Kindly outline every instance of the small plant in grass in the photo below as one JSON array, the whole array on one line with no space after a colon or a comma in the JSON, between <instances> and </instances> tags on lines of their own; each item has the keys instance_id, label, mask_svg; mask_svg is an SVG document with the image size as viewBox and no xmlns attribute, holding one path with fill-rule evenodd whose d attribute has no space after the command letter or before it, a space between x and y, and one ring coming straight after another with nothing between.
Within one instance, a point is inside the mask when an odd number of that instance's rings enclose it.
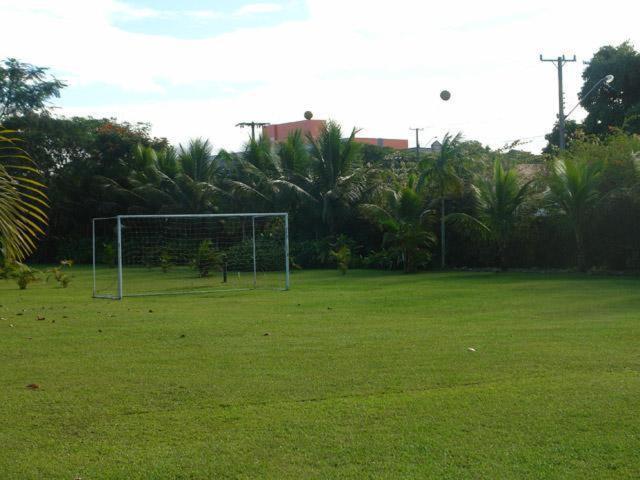
<instances>
[{"instance_id":1,"label":"small plant in grass","mask_svg":"<svg viewBox=\"0 0 640 480\"><path fill-rule=\"evenodd\" d=\"M72 279L71 275L65 274L64 270L69 268L74 264L73 260L61 260L59 266L51 269L47 270L47 274L46 281L48 281L51 276L58 282L58 284L64 288L67 288Z\"/></svg>"},{"instance_id":2,"label":"small plant in grass","mask_svg":"<svg viewBox=\"0 0 640 480\"><path fill-rule=\"evenodd\" d=\"M215 248L210 240L205 240L200 243L194 259L193 264L197 271L200 277L208 277L211 270L217 269L217 270L221 269L224 264L224 254Z\"/></svg>"},{"instance_id":3,"label":"small plant in grass","mask_svg":"<svg viewBox=\"0 0 640 480\"><path fill-rule=\"evenodd\" d=\"M345 275L349 267L350 262L351 258L351 249L346 245L344 244L336 250L331 250L331 255L336 261L337 267L340 272Z\"/></svg>"},{"instance_id":4,"label":"small plant in grass","mask_svg":"<svg viewBox=\"0 0 640 480\"><path fill-rule=\"evenodd\" d=\"M21 290L26 289L29 284L39 281L41 278L41 272L26 265L18 262L17 261L12 269L10 275L14 279Z\"/></svg>"},{"instance_id":5,"label":"small plant in grass","mask_svg":"<svg viewBox=\"0 0 640 480\"><path fill-rule=\"evenodd\" d=\"M160 267L163 273L167 273L174 265L172 261L172 258L168 250L163 250L160 254Z\"/></svg>"},{"instance_id":6,"label":"small plant in grass","mask_svg":"<svg viewBox=\"0 0 640 480\"><path fill-rule=\"evenodd\" d=\"M110 267L113 268L116 266L116 251L115 247L113 243L105 243L103 246L103 262Z\"/></svg>"}]
</instances>

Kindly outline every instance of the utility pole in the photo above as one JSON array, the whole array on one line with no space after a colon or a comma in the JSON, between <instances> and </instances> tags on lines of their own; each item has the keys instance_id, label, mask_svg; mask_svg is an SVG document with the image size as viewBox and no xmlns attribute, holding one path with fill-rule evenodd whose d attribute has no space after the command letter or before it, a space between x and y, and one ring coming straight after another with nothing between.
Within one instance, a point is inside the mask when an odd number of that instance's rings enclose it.
<instances>
[{"instance_id":1,"label":"utility pole","mask_svg":"<svg viewBox=\"0 0 640 480\"><path fill-rule=\"evenodd\" d=\"M269 123L267 122L258 122L252 121L250 122L241 122L237 124L236 123L236 127L244 128L245 127L251 127L251 137L252 141L255 141L255 127L263 127L269 125Z\"/></svg>"},{"instance_id":2,"label":"utility pole","mask_svg":"<svg viewBox=\"0 0 640 480\"><path fill-rule=\"evenodd\" d=\"M416 163L419 163L420 152L419 139L419 131L425 130L422 128L409 128L409 130L413 130L415 131L416 139Z\"/></svg>"},{"instance_id":3,"label":"utility pole","mask_svg":"<svg viewBox=\"0 0 640 480\"><path fill-rule=\"evenodd\" d=\"M566 117L564 113L564 102L563 79L563 67L566 62L576 62L576 56L574 55L572 59L567 59L564 55L560 56L555 59L544 59L542 55L540 55L540 61L545 62L551 62L556 66L558 74L559 104L558 122L559 138L559 146L560 150L564 150L566 146L565 123Z\"/></svg>"}]
</instances>

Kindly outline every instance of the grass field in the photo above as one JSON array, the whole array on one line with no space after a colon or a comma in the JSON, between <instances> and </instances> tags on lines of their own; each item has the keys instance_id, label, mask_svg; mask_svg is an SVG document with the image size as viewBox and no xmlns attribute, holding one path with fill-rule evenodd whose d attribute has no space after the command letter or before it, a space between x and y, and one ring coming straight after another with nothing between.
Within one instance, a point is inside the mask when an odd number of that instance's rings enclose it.
<instances>
[{"instance_id":1,"label":"grass field","mask_svg":"<svg viewBox=\"0 0 640 480\"><path fill-rule=\"evenodd\" d=\"M414 276L354 270L343 277L331 271L294 273L290 292L257 291L184 296L142 297L115 301L91 299L90 270L74 267L75 278L67 290L43 283L20 292L14 284L0 281L0 479L133 479L306 478L595 479L640 477L640 279L525 274L433 273Z\"/></svg>"}]
</instances>

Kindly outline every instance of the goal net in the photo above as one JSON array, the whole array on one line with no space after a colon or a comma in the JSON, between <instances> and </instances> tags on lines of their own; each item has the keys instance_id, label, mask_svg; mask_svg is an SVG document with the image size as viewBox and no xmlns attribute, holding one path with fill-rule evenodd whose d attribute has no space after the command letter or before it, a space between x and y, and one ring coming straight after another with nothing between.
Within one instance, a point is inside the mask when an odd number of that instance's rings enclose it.
<instances>
[{"instance_id":1,"label":"goal net","mask_svg":"<svg viewBox=\"0 0 640 480\"><path fill-rule=\"evenodd\" d=\"M187 293L253 289L289 289L288 217L286 213L250 214L152 215L125 215L109 218L93 218L93 297L118 299L128 296Z\"/></svg>"}]
</instances>

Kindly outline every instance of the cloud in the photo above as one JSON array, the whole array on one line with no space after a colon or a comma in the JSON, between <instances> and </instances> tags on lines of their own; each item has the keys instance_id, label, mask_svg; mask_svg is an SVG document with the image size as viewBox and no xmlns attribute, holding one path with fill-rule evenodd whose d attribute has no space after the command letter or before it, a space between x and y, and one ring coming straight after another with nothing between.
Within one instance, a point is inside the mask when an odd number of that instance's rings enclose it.
<instances>
[{"instance_id":1,"label":"cloud","mask_svg":"<svg viewBox=\"0 0 640 480\"><path fill-rule=\"evenodd\" d=\"M241 7L234 12L234 16L240 16L260 14L280 12L283 8L282 5L275 3L255 3L253 4L248 4Z\"/></svg>"},{"instance_id":2,"label":"cloud","mask_svg":"<svg viewBox=\"0 0 640 480\"><path fill-rule=\"evenodd\" d=\"M505 0L431 2L400 0L392 2L320 0L306 0L307 18L266 27L248 27L198 40L128 32L113 25L114 14L141 18L168 15L152 9L123 10L122 3L110 0L74 1L21 0L4 9L3 28L0 32L0 57L14 56L28 62L51 67L73 85L96 86L96 104L71 109L62 104L62 111L69 114L112 115L128 121L151 121L155 133L179 142L196 135L209 136L217 145L237 150L247 133L233 127L236 122L250 120L277 122L299 119L305 110L312 109L317 119L330 117L342 122L347 130L354 126L363 127L362 135L409 138L408 126L425 126L424 139L449 131L463 130L466 135L497 147L519 138L535 137L529 148L538 150L544 143L540 136L551 129L557 110L557 95L554 69L538 61L538 55L576 54L586 61L601 44L617 44L627 39L640 41L633 15L621 16L617 13L624 2L611 0L608 9L577 8L577 1L540 0L533 6ZM116 102L107 109L100 100L100 86L105 84L132 92L155 92L158 100L132 103ZM166 96L168 92L208 84L225 86L196 101L177 101ZM582 65L576 62L565 69L567 108L576 103ZM218 18L216 11L182 11L174 14ZM441 102L437 94L445 87L453 93L450 103Z\"/></svg>"},{"instance_id":3,"label":"cloud","mask_svg":"<svg viewBox=\"0 0 640 480\"><path fill-rule=\"evenodd\" d=\"M195 10L193 11L189 11L185 12L185 15L191 17L199 19L216 19L220 18L224 16L221 12L210 10Z\"/></svg>"},{"instance_id":4,"label":"cloud","mask_svg":"<svg viewBox=\"0 0 640 480\"><path fill-rule=\"evenodd\" d=\"M114 2L112 5L112 14L128 19L136 19L159 18L170 16L170 12L149 8L138 8L122 2Z\"/></svg>"}]
</instances>

